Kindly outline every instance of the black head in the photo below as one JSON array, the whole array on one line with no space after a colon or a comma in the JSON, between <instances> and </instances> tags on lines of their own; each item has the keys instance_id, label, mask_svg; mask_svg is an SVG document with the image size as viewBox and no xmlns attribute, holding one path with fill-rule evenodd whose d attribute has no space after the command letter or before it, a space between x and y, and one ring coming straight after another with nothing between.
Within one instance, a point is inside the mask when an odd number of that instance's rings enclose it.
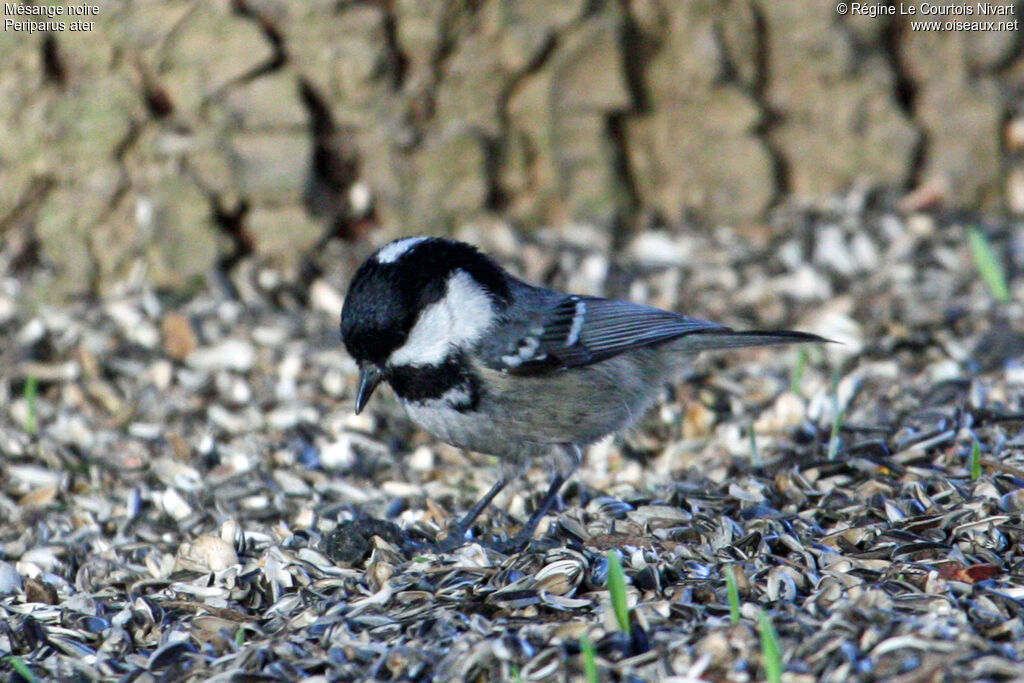
<instances>
[{"instance_id":1,"label":"black head","mask_svg":"<svg viewBox=\"0 0 1024 683\"><path fill-rule=\"evenodd\" d=\"M440 238L418 237L397 240L381 248L358 269L346 295L341 317L341 336L347 351L358 361L382 367L390 355L404 344L422 311L445 296L450 277L458 271L464 271L499 308L508 302L509 286L504 271L492 260L469 244Z\"/></svg>"}]
</instances>

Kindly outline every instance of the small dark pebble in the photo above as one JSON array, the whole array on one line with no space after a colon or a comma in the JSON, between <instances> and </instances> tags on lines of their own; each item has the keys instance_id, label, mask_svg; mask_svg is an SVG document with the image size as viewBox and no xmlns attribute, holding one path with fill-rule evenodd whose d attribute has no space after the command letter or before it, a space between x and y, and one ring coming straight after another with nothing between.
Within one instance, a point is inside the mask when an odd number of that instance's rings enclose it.
<instances>
[{"instance_id":1,"label":"small dark pebble","mask_svg":"<svg viewBox=\"0 0 1024 683\"><path fill-rule=\"evenodd\" d=\"M377 536L392 544L402 547L408 544L408 537L394 522L372 519L360 519L338 523L336 528L329 533L321 544L321 551L330 559L340 565L354 566L361 563L368 558L373 548L372 537Z\"/></svg>"},{"instance_id":2,"label":"small dark pebble","mask_svg":"<svg viewBox=\"0 0 1024 683\"><path fill-rule=\"evenodd\" d=\"M657 570L653 566L649 565L644 568L633 575L633 582L641 591L656 591L660 590L660 577Z\"/></svg>"}]
</instances>

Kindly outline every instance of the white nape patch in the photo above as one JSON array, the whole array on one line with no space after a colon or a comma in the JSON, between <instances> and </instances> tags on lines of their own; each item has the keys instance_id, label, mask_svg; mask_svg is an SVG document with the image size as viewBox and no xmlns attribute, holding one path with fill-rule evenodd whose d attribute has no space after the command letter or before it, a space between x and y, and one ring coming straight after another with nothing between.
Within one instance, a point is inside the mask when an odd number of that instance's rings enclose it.
<instances>
[{"instance_id":1,"label":"white nape patch","mask_svg":"<svg viewBox=\"0 0 1024 683\"><path fill-rule=\"evenodd\" d=\"M577 343L585 321L587 307L584 301L580 300L576 302L575 311L568 336L565 345L567 347L573 346Z\"/></svg>"},{"instance_id":2,"label":"white nape patch","mask_svg":"<svg viewBox=\"0 0 1024 683\"><path fill-rule=\"evenodd\" d=\"M394 366L440 364L448 357L452 350L469 346L477 342L492 324L495 317L494 306L485 292L467 272L459 270L449 277L445 294L442 299L426 307L420 314L405 343L390 355L388 362Z\"/></svg>"},{"instance_id":3,"label":"white nape patch","mask_svg":"<svg viewBox=\"0 0 1024 683\"><path fill-rule=\"evenodd\" d=\"M399 239L386 245L377 251L374 258L379 263L383 264L395 262L404 254L417 244L427 239L426 237L411 237Z\"/></svg>"}]
</instances>

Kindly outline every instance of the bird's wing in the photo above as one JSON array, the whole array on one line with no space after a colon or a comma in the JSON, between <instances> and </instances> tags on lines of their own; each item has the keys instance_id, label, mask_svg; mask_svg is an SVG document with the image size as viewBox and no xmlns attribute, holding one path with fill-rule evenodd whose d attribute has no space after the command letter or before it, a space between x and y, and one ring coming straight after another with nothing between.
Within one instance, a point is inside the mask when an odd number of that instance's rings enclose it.
<instances>
[{"instance_id":1,"label":"bird's wing","mask_svg":"<svg viewBox=\"0 0 1024 683\"><path fill-rule=\"evenodd\" d=\"M513 335L509 345L490 354L491 367L517 372L528 372L585 365L596 362L637 347L646 346L696 332L728 329L717 324L686 317L649 307L618 300L571 295L554 302L545 315L524 327L519 335Z\"/></svg>"},{"instance_id":2,"label":"bird's wing","mask_svg":"<svg viewBox=\"0 0 1024 683\"><path fill-rule=\"evenodd\" d=\"M586 296L570 295L558 300L544 317L524 327L519 335L513 335L511 343L488 354L488 366L510 372L525 373L582 366L598 362L627 351L685 337L689 342L680 352L763 345L826 341L815 335L791 331L739 332L720 324L625 301Z\"/></svg>"}]
</instances>

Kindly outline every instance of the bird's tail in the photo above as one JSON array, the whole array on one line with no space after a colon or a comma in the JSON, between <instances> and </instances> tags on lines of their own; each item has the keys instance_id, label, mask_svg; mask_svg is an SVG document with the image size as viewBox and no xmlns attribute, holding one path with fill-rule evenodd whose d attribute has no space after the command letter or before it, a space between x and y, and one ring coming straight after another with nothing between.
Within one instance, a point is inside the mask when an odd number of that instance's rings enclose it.
<instances>
[{"instance_id":1,"label":"bird's tail","mask_svg":"<svg viewBox=\"0 0 1024 683\"><path fill-rule=\"evenodd\" d=\"M771 331L752 331L710 330L706 332L692 333L680 339L687 351L699 351L800 343L829 343L832 341L817 335L803 332L783 330Z\"/></svg>"}]
</instances>

